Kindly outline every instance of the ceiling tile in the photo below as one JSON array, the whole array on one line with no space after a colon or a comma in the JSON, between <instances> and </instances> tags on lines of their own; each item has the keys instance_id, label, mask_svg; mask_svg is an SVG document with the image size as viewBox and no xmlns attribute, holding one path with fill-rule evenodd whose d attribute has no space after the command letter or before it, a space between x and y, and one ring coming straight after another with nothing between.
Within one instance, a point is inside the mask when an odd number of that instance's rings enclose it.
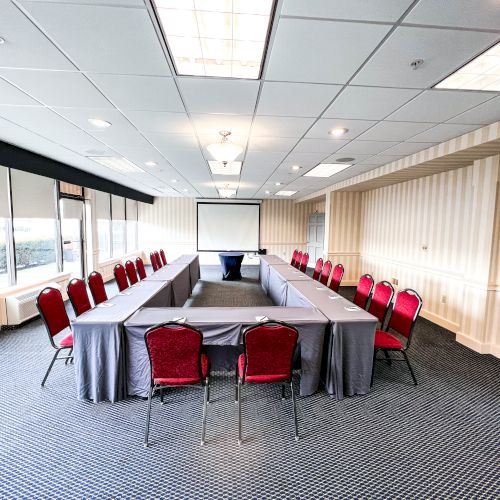
<instances>
[{"instance_id":1,"label":"ceiling tile","mask_svg":"<svg viewBox=\"0 0 500 500\"><path fill-rule=\"evenodd\" d=\"M190 112L197 113L238 114L248 115L253 114L256 105L257 95L259 87L259 81L222 79L214 78L179 78L179 85L187 107Z\"/></svg>"},{"instance_id":2,"label":"ceiling tile","mask_svg":"<svg viewBox=\"0 0 500 500\"><path fill-rule=\"evenodd\" d=\"M385 0L382 2L377 2L362 0L285 0L282 9L282 15L286 15L302 17L341 19L375 21L395 22L405 11L411 4L413 0Z\"/></svg>"},{"instance_id":3,"label":"ceiling tile","mask_svg":"<svg viewBox=\"0 0 500 500\"><path fill-rule=\"evenodd\" d=\"M500 96L499 96L465 112L449 120L449 123L472 124L484 124L484 125L500 121Z\"/></svg>"},{"instance_id":4,"label":"ceiling tile","mask_svg":"<svg viewBox=\"0 0 500 500\"><path fill-rule=\"evenodd\" d=\"M485 49L495 41L498 35L490 33L402 26L395 30L353 80L355 85L371 85L391 87L425 88L436 83L465 62ZM417 59L423 59L424 63L416 70L411 69L410 63Z\"/></svg>"},{"instance_id":5,"label":"ceiling tile","mask_svg":"<svg viewBox=\"0 0 500 500\"><path fill-rule=\"evenodd\" d=\"M498 7L498 2L490 0L454 0L450 2L430 0L420 0L416 7L409 14L404 21L409 23L438 26L463 27L470 29L486 29L499 30L500 24L500 10Z\"/></svg>"},{"instance_id":6,"label":"ceiling tile","mask_svg":"<svg viewBox=\"0 0 500 500\"><path fill-rule=\"evenodd\" d=\"M281 82L265 82L260 97L257 112L260 115L288 116L307 117L315 117L321 114L325 108L337 94L342 87L338 85L327 85Z\"/></svg>"},{"instance_id":7,"label":"ceiling tile","mask_svg":"<svg viewBox=\"0 0 500 500\"><path fill-rule=\"evenodd\" d=\"M146 9L75 4L23 1L22 4L46 33L58 43L81 70L97 72L148 75L171 75L170 71L148 13Z\"/></svg>"},{"instance_id":8,"label":"ceiling tile","mask_svg":"<svg viewBox=\"0 0 500 500\"><path fill-rule=\"evenodd\" d=\"M311 153L320 152L326 154L331 154L338 150L349 142L348 140L324 139L317 139L303 138L299 143L293 150L294 153Z\"/></svg>"},{"instance_id":9,"label":"ceiling tile","mask_svg":"<svg viewBox=\"0 0 500 500\"><path fill-rule=\"evenodd\" d=\"M396 121L437 122L443 122L453 117L462 112L467 110L492 98L491 93L485 92L458 91L448 90L429 90L424 92L413 100L389 116L387 120Z\"/></svg>"},{"instance_id":10,"label":"ceiling tile","mask_svg":"<svg viewBox=\"0 0 500 500\"><path fill-rule=\"evenodd\" d=\"M440 124L408 139L409 142L432 142L430 141L443 142L449 140L481 127L477 125L447 124Z\"/></svg>"},{"instance_id":11,"label":"ceiling tile","mask_svg":"<svg viewBox=\"0 0 500 500\"><path fill-rule=\"evenodd\" d=\"M265 80L276 80L302 82L329 83L341 84L346 83L349 79L387 33L390 27L382 25L280 18L268 65L265 76ZM356 43L351 42L356 39Z\"/></svg>"},{"instance_id":12,"label":"ceiling tile","mask_svg":"<svg viewBox=\"0 0 500 500\"><path fill-rule=\"evenodd\" d=\"M396 141L372 141L354 140L348 144L338 151L339 154L347 155L358 154L366 154L370 155L377 154L399 143Z\"/></svg>"},{"instance_id":13,"label":"ceiling tile","mask_svg":"<svg viewBox=\"0 0 500 500\"><path fill-rule=\"evenodd\" d=\"M30 97L25 93L17 88L6 81L0 78L0 104L5 105L23 105L40 106L40 103L36 101Z\"/></svg>"},{"instance_id":14,"label":"ceiling tile","mask_svg":"<svg viewBox=\"0 0 500 500\"><path fill-rule=\"evenodd\" d=\"M217 135L219 131L227 130L232 132L232 136L248 136L252 120L252 116L236 115L210 114L192 114L191 116L192 122L196 130L199 135Z\"/></svg>"},{"instance_id":15,"label":"ceiling tile","mask_svg":"<svg viewBox=\"0 0 500 500\"><path fill-rule=\"evenodd\" d=\"M281 166L285 169L289 169L294 165L298 165L304 169L309 169L315 166L321 162L328 155L322 152L310 153L304 153L292 152L283 162Z\"/></svg>"},{"instance_id":16,"label":"ceiling tile","mask_svg":"<svg viewBox=\"0 0 500 500\"><path fill-rule=\"evenodd\" d=\"M435 142L402 142L397 145L384 151L384 155L410 155L415 153L429 148L435 145Z\"/></svg>"},{"instance_id":17,"label":"ceiling tile","mask_svg":"<svg viewBox=\"0 0 500 500\"><path fill-rule=\"evenodd\" d=\"M121 75L105 74L96 74L92 73L87 75L118 108L126 110L131 110L184 112L185 110L174 82L173 78L157 76Z\"/></svg>"},{"instance_id":18,"label":"ceiling tile","mask_svg":"<svg viewBox=\"0 0 500 500\"><path fill-rule=\"evenodd\" d=\"M403 141L421 132L430 128L436 124L432 123L397 122L386 121L382 121L360 136L360 139L364 140L387 141Z\"/></svg>"},{"instance_id":19,"label":"ceiling tile","mask_svg":"<svg viewBox=\"0 0 500 500\"><path fill-rule=\"evenodd\" d=\"M253 169L263 168L269 171L269 175L282 161L286 154L282 152L262 152L248 152L246 156L245 161L243 164L243 169L247 171Z\"/></svg>"},{"instance_id":20,"label":"ceiling tile","mask_svg":"<svg viewBox=\"0 0 500 500\"><path fill-rule=\"evenodd\" d=\"M332 118L346 118L355 119L378 120L382 119L417 95L420 91L409 89L386 88L372 87L359 87L349 86L339 95L325 113L323 117Z\"/></svg>"},{"instance_id":21,"label":"ceiling tile","mask_svg":"<svg viewBox=\"0 0 500 500\"><path fill-rule=\"evenodd\" d=\"M104 108L113 106L85 76L78 72L58 71L25 70L9 69L0 69L0 75L22 89L36 99L48 106L75 107L97 107Z\"/></svg>"},{"instance_id":22,"label":"ceiling tile","mask_svg":"<svg viewBox=\"0 0 500 500\"><path fill-rule=\"evenodd\" d=\"M357 120L339 119L325 119L327 118L318 120L316 124L309 131L306 136L308 138L315 138L326 139L332 136L328 133L335 128L347 128L348 132L341 137L345 140L350 140L355 138L376 123L376 121Z\"/></svg>"},{"instance_id":23,"label":"ceiling tile","mask_svg":"<svg viewBox=\"0 0 500 500\"><path fill-rule=\"evenodd\" d=\"M121 133L131 126L130 122L117 110L113 108L91 108L53 107L54 111L73 123L80 128L92 132L97 131L115 133L117 131ZM98 128L88 122L89 118L95 118L107 121L113 125L106 129Z\"/></svg>"},{"instance_id":24,"label":"ceiling tile","mask_svg":"<svg viewBox=\"0 0 500 500\"><path fill-rule=\"evenodd\" d=\"M123 112L141 132L147 132L187 134L192 133L192 127L186 113L174 113L159 111L141 111L127 110Z\"/></svg>"},{"instance_id":25,"label":"ceiling tile","mask_svg":"<svg viewBox=\"0 0 500 500\"><path fill-rule=\"evenodd\" d=\"M248 147L248 151L265 151L288 152L294 147L297 142L297 138L263 137L256 136L252 136L249 141Z\"/></svg>"},{"instance_id":26,"label":"ceiling tile","mask_svg":"<svg viewBox=\"0 0 500 500\"><path fill-rule=\"evenodd\" d=\"M151 143L163 153L165 153L171 150L181 150L190 149L198 147L198 142L194 134L173 134L157 133L147 132L145 135Z\"/></svg>"},{"instance_id":27,"label":"ceiling tile","mask_svg":"<svg viewBox=\"0 0 500 500\"><path fill-rule=\"evenodd\" d=\"M301 137L312 124L315 120L312 118L288 117L262 116L256 116L252 128L252 134L257 136L280 137Z\"/></svg>"}]
</instances>

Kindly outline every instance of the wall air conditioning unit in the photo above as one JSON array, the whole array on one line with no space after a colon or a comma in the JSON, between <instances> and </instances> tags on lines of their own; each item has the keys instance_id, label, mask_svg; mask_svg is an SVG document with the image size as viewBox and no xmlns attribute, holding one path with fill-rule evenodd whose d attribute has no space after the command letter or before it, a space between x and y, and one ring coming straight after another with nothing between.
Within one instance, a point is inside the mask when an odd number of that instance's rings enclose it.
<instances>
[{"instance_id":1,"label":"wall air conditioning unit","mask_svg":"<svg viewBox=\"0 0 500 500\"><path fill-rule=\"evenodd\" d=\"M47 283L40 287L34 288L29 290L25 290L16 295L8 296L5 299L7 318L7 325L12 326L18 325L38 315L38 311L36 307L36 298L43 289L47 287L51 287L61 291L62 289L58 283Z\"/></svg>"}]
</instances>

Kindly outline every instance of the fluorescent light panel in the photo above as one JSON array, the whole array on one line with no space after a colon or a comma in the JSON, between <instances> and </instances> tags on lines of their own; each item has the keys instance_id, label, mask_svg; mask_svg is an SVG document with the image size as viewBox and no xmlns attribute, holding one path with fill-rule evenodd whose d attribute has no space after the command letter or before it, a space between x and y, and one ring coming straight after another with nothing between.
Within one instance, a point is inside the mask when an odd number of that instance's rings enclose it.
<instances>
[{"instance_id":1,"label":"fluorescent light panel","mask_svg":"<svg viewBox=\"0 0 500 500\"><path fill-rule=\"evenodd\" d=\"M275 195L280 196L291 196L296 193L298 192L296 191L281 190L281 191L276 192Z\"/></svg>"},{"instance_id":2,"label":"fluorescent light panel","mask_svg":"<svg viewBox=\"0 0 500 500\"><path fill-rule=\"evenodd\" d=\"M500 91L500 41L497 44L446 78L435 86L435 88L442 89L455 89L493 91Z\"/></svg>"},{"instance_id":3,"label":"fluorescent light panel","mask_svg":"<svg viewBox=\"0 0 500 500\"><path fill-rule=\"evenodd\" d=\"M243 163L239 161L228 163L225 165L221 162L213 161L209 161L209 166L212 174L217 175L240 175L241 167Z\"/></svg>"},{"instance_id":4,"label":"fluorescent light panel","mask_svg":"<svg viewBox=\"0 0 500 500\"><path fill-rule=\"evenodd\" d=\"M228 198L237 194L235 189L224 189L220 188L222 189L218 189L219 195L223 198Z\"/></svg>"},{"instance_id":5,"label":"fluorescent light panel","mask_svg":"<svg viewBox=\"0 0 500 500\"><path fill-rule=\"evenodd\" d=\"M96 156L94 157L87 157L90 159L108 168L117 172L124 173L145 173L145 171L134 164L125 158L119 157Z\"/></svg>"},{"instance_id":6,"label":"fluorescent light panel","mask_svg":"<svg viewBox=\"0 0 500 500\"><path fill-rule=\"evenodd\" d=\"M226 77L253 79L259 79L265 49L274 0L153 0L171 53L174 59L178 75Z\"/></svg>"},{"instance_id":7,"label":"fluorescent light panel","mask_svg":"<svg viewBox=\"0 0 500 500\"><path fill-rule=\"evenodd\" d=\"M322 177L324 178L329 177L345 169L346 168L351 166L351 164L339 163L333 163L331 164L320 164L304 174L304 176L317 177Z\"/></svg>"}]
</instances>

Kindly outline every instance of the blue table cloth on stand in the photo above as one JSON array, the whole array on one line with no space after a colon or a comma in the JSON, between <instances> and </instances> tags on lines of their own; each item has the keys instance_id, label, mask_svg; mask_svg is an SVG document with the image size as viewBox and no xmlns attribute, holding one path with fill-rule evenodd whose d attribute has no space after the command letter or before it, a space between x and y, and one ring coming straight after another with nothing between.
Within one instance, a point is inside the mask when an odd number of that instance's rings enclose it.
<instances>
[{"instance_id":1,"label":"blue table cloth on stand","mask_svg":"<svg viewBox=\"0 0 500 500\"><path fill-rule=\"evenodd\" d=\"M223 280L241 280L241 264L244 257L244 253L240 252L219 252L219 257L222 269L223 276Z\"/></svg>"}]
</instances>

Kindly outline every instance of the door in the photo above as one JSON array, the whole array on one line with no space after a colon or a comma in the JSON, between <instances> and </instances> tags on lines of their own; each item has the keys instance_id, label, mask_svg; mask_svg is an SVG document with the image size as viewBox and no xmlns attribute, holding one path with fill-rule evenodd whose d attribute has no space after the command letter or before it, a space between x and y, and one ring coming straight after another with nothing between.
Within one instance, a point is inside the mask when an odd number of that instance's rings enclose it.
<instances>
[{"instance_id":1,"label":"door","mask_svg":"<svg viewBox=\"0 0 500 500\"><path fill-rule=\"evenodd\" d=\"M63 272L71 272L71 278L83 278L84 274L84 254L83 250L84 244L84 235L83 231L84 223L84 214L83 216L84 205L83 201L64 198L60 200L61 228L61 233L63 245Z\"/></svg>"},{"instance_id":2,"label":"door","mask_svg":"<svg viewBox=\"0 0 500 500\"><path fill-rule=\"evenodd\" d=\"M310 267L314 267L317 259L323 256L325 220L325 213L317 213L309 215L308 228L308 236L307 247L309 255L309 262Z\"/></svg>"}]
</instances>

